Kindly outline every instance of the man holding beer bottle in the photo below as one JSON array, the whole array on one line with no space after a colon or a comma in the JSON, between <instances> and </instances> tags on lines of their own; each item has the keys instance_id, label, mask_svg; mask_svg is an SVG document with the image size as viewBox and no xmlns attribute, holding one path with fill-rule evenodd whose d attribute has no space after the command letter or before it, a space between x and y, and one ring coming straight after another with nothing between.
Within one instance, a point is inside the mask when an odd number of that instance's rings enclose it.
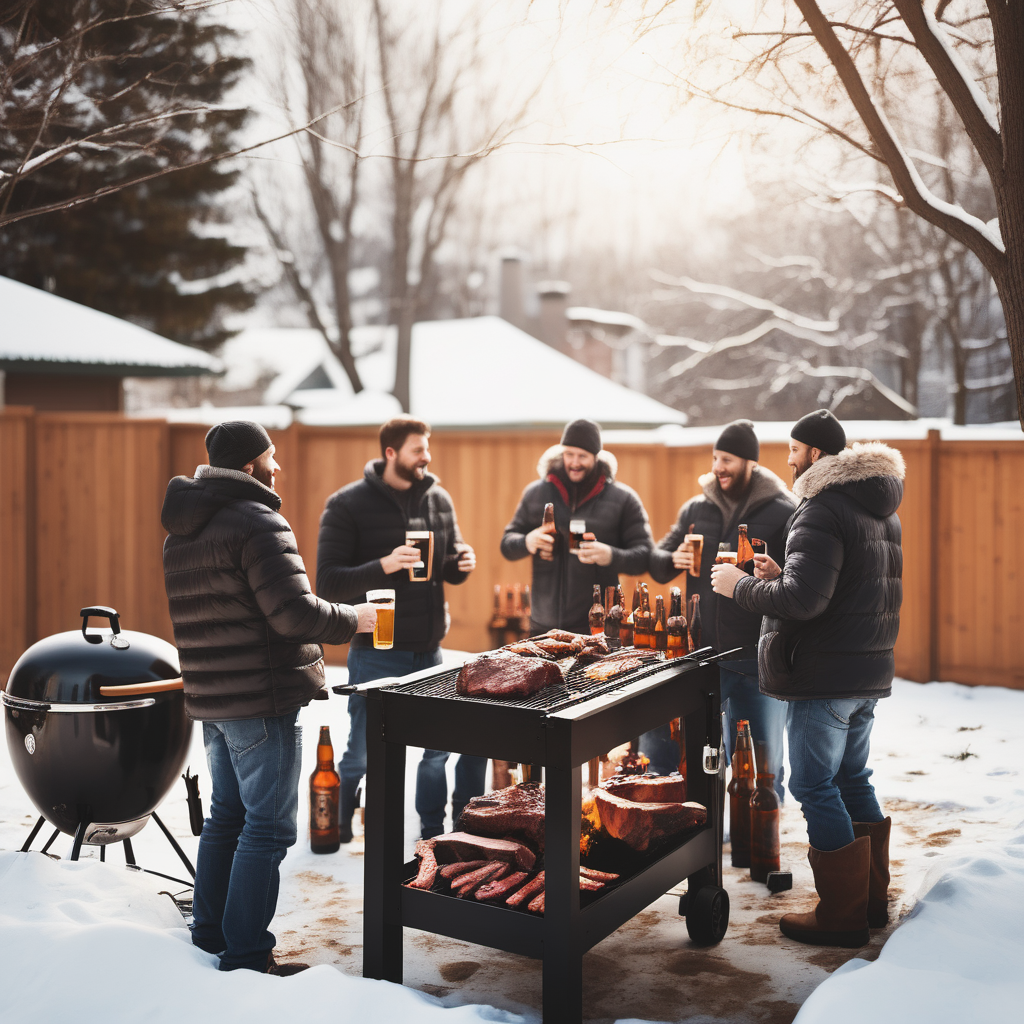
<instances>
[{"instance_id":1,"label":"man holding beer bottle","mask_svg":"<svg viewBox=\"0 0 1024 1024\"><path fill-rule=\"evenodd\" d=\"M745 648L738 656L720 663L721 695L727 718L726 745L730 760L738 721L749 720L753 741L766 743L767 765L757 770L775 774L775 788L780 801L784 798L784 755L785 704L759 691L756 652L762 616L737 607L735 602L723 600L711 589L710 571L723 541L731 552L737 552L741 524L745 525L747 536L765 542L768 553L783 561L787 523L797 503L781 478L759 464L759 442L750 420L737 420L724 427L713 448L711 471L698 479L702 492L685 503L679 511L676 523L652 551L649 572L658 583L668 583L682 573L689 596L699 593L704 643L722 651ZM663 752L668 737L667 728L645 736L641 747L657 770L666 770L678 753L673 746ZM684 539L688 533L703 537L699 565L694 562L694 545Z\"/></svg>"},{"instance_id":2,"label":"man holding beer bottle","mask_svg":"<svg viewBox=\"0 0 1024 1024\"><path fill-rule=\"evenodd\" d=\"M408 417L397 417L380 427L381 459L368 462L362 479L338 490L328 498L320 522L317 557L317 593L330 600L374 600L366 595L378 589L393 591L394 633L390 649L377 649L369 637L360 637L351 645L347 663L351 684L418 671L441 663L440 643L447 631L444 584L461 584L476 565L474 550L462 541L451 498L427 468L431 461L428 424ZM341 781L340 810L342 842L349 842L358 785L366 770L365 697L349 696L350 735L338 768ZM449 752L426 750L417 771L416 803L424 839L443 833L447 795L446 764ZM453 820L470 798L484 792L486 759L462 754L456 766Z\"/></svg>"},{"instance_id":3,"label":"man holding beer bottle","mask_svg":"<svg viewBox=\"0 0 1024 1024\"><path fill-rule=\"evenodd\" d=\"M600 427L592 421L580 419L565 426L560 444L546 450L538 463L538 480L527 486L500 543L503 556L510 561L533 556L531 632L537 634L556 627L588 635L594 585L617 586L620 573L638 575L646 570L648 555L653 543L647 514L637 493L615 479L617 464L612 454L603 450ZM553 527L544 523L546 505L553 505ZM571 540L573 532L578 536L578 546Z\"/></svg>"},{"instance_id":4,"label":"man holding beer bottle","mask_svg":"<svg viewBox=\"0 0 1024 1024\"><path fill-rule=\"evenodd\" d=\"M896 512L903 498L904 461L899 452L877 441L847 448L844 429L830 412L821 409L802 418L792 429L789 461L800 506L791 520L784 568L769 556L755 555L755 579L732 566L716 565L711 573L715 592L751 613L765 616L759 646L760 681L764 691L787 701L791 786L807 821L811 865L820 902L812 913L784 915L779 927L786 936L805 943L853 948L868 943L870 927L884 927L888 920L889 842L891 819L884 818L870 781L869 742L877 699L890 696L902 593L901 525Z\"/></svg>"}]
</instances>

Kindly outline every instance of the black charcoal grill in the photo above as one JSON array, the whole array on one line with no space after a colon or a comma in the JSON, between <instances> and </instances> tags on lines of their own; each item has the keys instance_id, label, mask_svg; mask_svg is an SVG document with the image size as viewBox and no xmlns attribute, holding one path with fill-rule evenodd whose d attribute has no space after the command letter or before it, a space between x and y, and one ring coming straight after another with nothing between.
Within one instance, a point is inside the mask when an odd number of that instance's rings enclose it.
<instances>
[{"instance_id":1,"label":"black charcoal grill","mask_svg":"<svg viewBox=\"0 0 1024 1024\"><path fill-rule=\"evenodd\" d=\"M335 693L362 693L368 698L364 918L364 976L401 983L403 974L403 927L411 927L543 960L543 1019L549 1024L582 1022L582 954L686 878L689 896L682 905L691 937L708 944L722 939L728 920L728 899L721 885L723 767L720 762L721 732L719 677L711 649L668 662L647 654L643 666L607 682L592 681L575 668L563 684L522 699L499 700L459 696L455 688L458 669L431 669L400 680L381 680L355 687L335 687ZM544 767L545 779L545 911L543 915L403 886L409 871L404 861L405 747L440 749ZM676 843L654 851L644 865L612 887L591 894L579 892L582 764L679 716L686 739L688 798L708 807L708 825L681 835Z\"/></svg>"}]
</instances>

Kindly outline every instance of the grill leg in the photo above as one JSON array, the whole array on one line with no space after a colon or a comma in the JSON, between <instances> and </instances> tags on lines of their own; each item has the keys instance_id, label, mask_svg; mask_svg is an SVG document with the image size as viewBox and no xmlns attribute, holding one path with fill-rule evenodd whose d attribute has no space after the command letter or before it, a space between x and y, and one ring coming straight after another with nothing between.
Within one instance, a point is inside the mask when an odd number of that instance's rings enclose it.
<instances>
[{"instance_id":1,"label":"grill leg","mask_svg":"<svg viewBox=\"0 0 1024 1024\"><path fill-rule=\"evenodd\" d=\"M45 854L47 853L52 845L60 834L60 829L55 828L53 833L44 845L41 852Z\"/></svg>"},{"instance_id":2,"label":"grill leg","mask_svg":"<svg viewBox=\"0 0 1024 1024\"><path fill-rule=\"evenodd\" d=\"M185 853L178 843L159 817L155 811L151 815L190 874L193 879L195 879L196 873L194 867Z\"/></svg>"},{"instance_id":3,"label":"grill leg","mask_svg":"<svg viewBox=\"0 0 1024 1024\"><path fill-rule=\"evenodd\" d=\"M70 861L77 861L80 856L81 850L84 840L85 833L88 826L88 821L83 821L79 825L75 835L72 850L70 857Z\"/></svg>"},{"instance_id":4,"label":"grill leg","mask_svg":"<svg viewBox=\"0 0 1024 1024\"><path fill-rule=\"evenodd\" d=\"M577 766L569 771L553 767L546 768L544 957L542 991L544 1024L580 1024L583 1019L582 991L583 987L579 879L582 769Z\"/></svg>"},{"instance_id":5,"label":"grill leg","mask_svg":"<svg viewBox=\"0 0 1024 1024\"><path fill-rule=\"evenodd\" d=\"M105 854L106 846L104 845L99 847L99 859L101 863L105 863Z\"/></svg>"},{"instance_id":6,"label":"grill leg","mask_svg":"<svg viewBox=\"0 0 1024 1024\"><path fill-rule=\"evenodd\" d=\"M365 807L364 907L363 923L364 977L401 983L403 976L403 936L401 895L404 855L404 803L406 748L403 744L385 742L383 731L382 701L379 694L369 693L367 697L367 765Z\"/></svg>"},{"instance_id":7,"label":"grill leg","mask_svg":"<svg viewBox=\"0 0 1024 1024\"><path fill-rule=\"evenodd\" d=\"M125 854L126 864L132 866L136 866L136 862L130 838L124 838L123 843Z\"/></svg>"},{"instance_id":8,"label":"grill leg","mask_svg":"<svg viewBox=\"0 0 1024 1024\"><path fill-rule=\"evenodd\" d=\"M40 816L34 826L22 847L20 852L29 852L32 844L45 822L45 818Z\"/></svg>"},{"instance_id":9,"label":"grill leg","mask_svg":"<svg viewBox=\"0 0 1024 1024\"><path fill-rule=\"evenodd\" d=\"M710 675L701 679L705 697L704 707L692 711L683 719L687 757L687 799L702 803L708 810L709 824L713 827L715 843L715 860L702 869L699 877L692 875L688 891L694 891L702 884L722 885L722 844L724 811L725 775L724 757L718 775L706 775L703 768L703 746L709 744L717 748L721 741L721 708L717 666L713 666L713 676L709 670L702 670Z\"/></svg>"}]
</instances>

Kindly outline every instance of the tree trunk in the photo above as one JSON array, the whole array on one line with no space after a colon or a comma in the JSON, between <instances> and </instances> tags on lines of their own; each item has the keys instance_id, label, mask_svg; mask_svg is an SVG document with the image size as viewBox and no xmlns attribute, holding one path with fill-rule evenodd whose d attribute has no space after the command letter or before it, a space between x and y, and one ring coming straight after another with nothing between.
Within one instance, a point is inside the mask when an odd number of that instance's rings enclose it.
<instances>
[{"instance_id":1,"label":"tree trunk","mask_svg":"<svg viewBox=\"0 0 1024 1024\"><path fill-rule=\"evenodd\" d=\"M410 372L412 329L415 316L414 291L409 281L409 260L412 241L411 226L413 211L412 199L415 169L415 164L402 165L397 160L394 176L393 250L391 268L389 321L397 326L395 380L392 394L397 398L404 413L410 413Z\"/></svg>"}]
</instances>

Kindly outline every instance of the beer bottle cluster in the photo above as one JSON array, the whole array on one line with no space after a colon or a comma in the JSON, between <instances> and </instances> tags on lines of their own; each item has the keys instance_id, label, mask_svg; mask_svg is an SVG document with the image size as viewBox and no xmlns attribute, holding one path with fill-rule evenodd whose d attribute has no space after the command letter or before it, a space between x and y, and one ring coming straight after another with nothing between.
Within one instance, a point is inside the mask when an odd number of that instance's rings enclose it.
<instances>
[{"instance_id":1,"label":"beer bottle cluster","mask_svg":"<svg viewBox=\"0 0 1024 1024\"><path fill-rule=\"evenodd\" d=\"M755 759L749 720L739 720L732 761L732 776L728 789L730 804L730 832L733 867L749 868L751 880L767 883L769 873L780 871L779 806L774 789L774 774L763 770L767 763L764 744L758 743L758 757Z\"/></svg>"},{"instance_id":2,"label":"beer bottle cluster","mask_svg":"<svg viewBox=\"0 0 1024 1024\"><path fill-rule=\"evenodd\" d=\"M492 647L496 649L510 643L514 643L530 635L530 624L531 602L530 587L516 583L511 585L497 584L494 588L493 612L488 626Z\"/></svg>"}]
</instances>

